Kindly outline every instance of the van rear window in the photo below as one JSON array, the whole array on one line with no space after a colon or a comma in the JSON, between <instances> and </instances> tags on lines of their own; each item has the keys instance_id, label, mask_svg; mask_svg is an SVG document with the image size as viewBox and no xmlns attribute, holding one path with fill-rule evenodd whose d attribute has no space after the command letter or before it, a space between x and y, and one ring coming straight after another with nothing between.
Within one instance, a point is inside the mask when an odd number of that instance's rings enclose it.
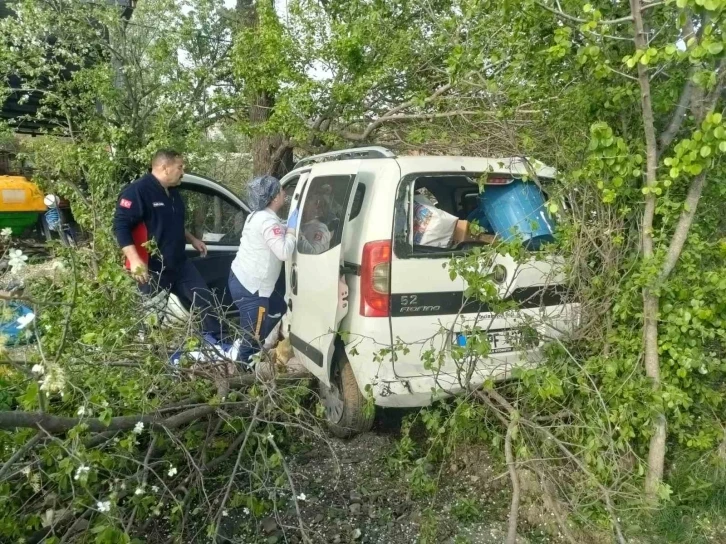
<instances>
[{"instance_id":1,"label":"van rear window","mask_svg":"<svg viewBox=\"0 0 726 544\"><path fill-rule=\"evenodd\" d=\"M498 183L484 185L481 192L477 176L454 174L436 174L432 173L412 177L400 188L396 216L405 212L408 222L402 216L396 220L396 237L398 245L405 244L409 249L403 252L429 256L459 250L474 245L491 243L496 240L510 241L519 236L528 249L537 250L543 243L552 242L556 225L546 206L547 197L534 182L502 176ZM471 235L471 223L477 223L483 231L483 235Z\"/></svg>"}]
</instances>

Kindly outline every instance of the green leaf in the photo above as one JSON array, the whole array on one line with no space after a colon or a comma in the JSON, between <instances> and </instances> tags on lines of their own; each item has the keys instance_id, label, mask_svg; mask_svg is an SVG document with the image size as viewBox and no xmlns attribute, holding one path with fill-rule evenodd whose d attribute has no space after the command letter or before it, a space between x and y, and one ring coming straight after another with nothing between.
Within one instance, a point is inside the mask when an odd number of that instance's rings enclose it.
<instances>
[{"instance_id":1,"label":"green leaf","mask_svg":"<svg viewBox=\"0 0 726 544\"><path fill-rule=\"evenodd\" d=\"M719 150L724 153L726 153L726 141L723 141L719 143Z\"/></svg>"},{"instance_id":2,"label":"green leaf","mask_svg":"<svg viewBox=\"0 0 726 544\"><path fill-rule=\"evenodd\" d=\"M704 8L710 11L716 11L720 6L720 1L718 0L704 0L703 5Z\"/></svg>"},{"instance_id":3,"label":"green leaf","mask_svg":"<svg viewBox=\"0 0 726 544\"><path fill-rule=\"evenodd\" d=\"M723 50L723 44L720 42L713 42L708 45L708 50L712 55L716 55L722 52Z\"/></svg>"},{"instance_id":4,"label":"green leaf","mask_svg":"<svg viewBox=\"0 0 726 544\"><path fill-rule=\"evenodd\" d=\"M687 6L687 0L676 0L676 4L678 8L683 9Z\"/></svg>"},{"instance_id":5,"label":"green leaf","mask_svg":"<svg viewBox=\"0 0 726 544\"><path fill-rule=\"evenodd\" d=\"M108 427L110 425L112 416L112 410L109 408L104 409L99 415L99 421L104 425Z\"/></svg>"},{"instance_id":6,"label":"green leaf","mask_svg":"<svg viewBox=\"0 0 726 544\"><path fill-rule=\"evenodd\" d=\"M583 6L583 12L585 13L589 13L593 11L593 7L592 5L588 3Z\"/></svg>"},{"instance_id":7,"label":"green leaf","mask_svg":"<svg viewBox=\"0 0 726 544\"><path fill-rule=\"evenodd\" d=\"M706 158L710 156L712 151L710 146L709 145L705 145L701 147L700 151L700 155L704 158Z\"/></svg>"}]
</instances>

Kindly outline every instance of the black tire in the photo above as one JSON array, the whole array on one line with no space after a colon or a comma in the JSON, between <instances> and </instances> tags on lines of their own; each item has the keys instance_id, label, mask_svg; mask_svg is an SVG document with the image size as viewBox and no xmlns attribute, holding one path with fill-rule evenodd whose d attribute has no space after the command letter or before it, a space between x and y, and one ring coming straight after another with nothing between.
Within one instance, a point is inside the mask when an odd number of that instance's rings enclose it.
<instances>
[{"instance_id":1,"label":"black tire","mask_svg":"<svg viewBox=\"0 0 726 544\"><path fill-rule=\"evenodd\" d=\"M334 436L341 438L348 438L370 430L374 421L375 411L360 391L349 361L344 356L339 358L335 364L331 378L331 387L329 388L320 382L319 387L320 398L325 408L325 415L327 427Z\"/></svg>"}]
</instances>

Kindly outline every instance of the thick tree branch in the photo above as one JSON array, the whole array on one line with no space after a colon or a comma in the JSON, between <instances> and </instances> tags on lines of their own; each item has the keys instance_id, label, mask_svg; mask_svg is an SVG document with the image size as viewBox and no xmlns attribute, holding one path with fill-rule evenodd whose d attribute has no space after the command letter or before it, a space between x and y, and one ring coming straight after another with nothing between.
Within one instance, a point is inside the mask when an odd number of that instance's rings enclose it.
<instances>
[{"instance_id":1,"label":"thick tree branch","mask_svg":"<svg viewBox=\"0 0 726 544\"><path fill-rule=\"evenodd\" d=\"M706 170L693 179L687 193L684 205L659 274L659 282L665 281L674 269L685 245L706 181ZM706 107L697 121L700 123L706 115L714 110L721 95L726 77L722 63L720 67L721 73L716 88L712 91L707 99Z\"/></svg>"},{"instance_id":2,"label":"thick tree branch","mask_svg":"<svg viewBox=\"0 0 726 544\"><path fill-rule=\"evenodd\" d=\"M518 515L520 499L520 484L514 456L512 449L513 434L517 426L517 420L513 417L508 425L505 440L505 457L512 486L512 496L508 524L508 532L505 544L516 544L517 538Z\"/></svg>"},{"instance_id":3,"label":"thick tree branch","mask_svg":"<svg viewBox=\"0 0 726 544\"><path fill-rule=\"evenodd\" d=\"M681 127L685 119L693 91L694 85L692 78L696 71L696 67L691 67L688 74L688 79L683 88L678 102L672 116L669 124L665 131L661 134L660 141L660 152L661 154L670 146Z\"/></svg>"},{"instance_id":4,"label":"thick tree branch","mask_svg":"<svg viewBox=\"0 0 726 544\"><path fill-rule=\"evenodd\" d=\"M551 7L542 2L537 1L536 4L546 10L563 18L580 24L590 22L586 19L585 19L570 15L558 8ZM600 25L614 25L633 21L634 19L633 15L623 17L609 20L598 21ZM666 3L664 2L652 2L641 6L640 8L640 12Z\"/></svg>"},{"instance_id":5,"label":"thick tree branch","mask_svg":"<svg viewBox=\"0 0 726 544\"><path fill-rule=\"evenodd\" d=\"M671 144L683 124L694 89L693 77L697 71L697 66L693 65L689 70L686 77L687 79L681 92L679 100L671 118L669 125L660 137L660 154L662 154ZM689 14L685 14L685 19L682 31L682 39L686 40L695 33L692 19Z\"/></svg>"}]
</instances>

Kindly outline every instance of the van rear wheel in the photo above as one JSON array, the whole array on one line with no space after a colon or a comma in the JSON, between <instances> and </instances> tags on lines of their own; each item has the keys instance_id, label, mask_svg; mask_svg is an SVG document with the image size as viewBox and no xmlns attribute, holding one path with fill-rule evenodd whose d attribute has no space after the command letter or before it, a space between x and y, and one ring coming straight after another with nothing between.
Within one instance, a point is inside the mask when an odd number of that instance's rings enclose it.
<instances>
[{"instance_id":1,"label":"van rear wheel","mask_svg":"<svg viewBox=\"0 0 726 544\"><path fill-rule=\"evenodd\" d=\"M320 381L319 386L320 397L324 407L327 426L332 434L340 438L348 438L360 433L370 431L374 420L375 410L361 393L350 364L346 358L342 358L335 365L331 378L329 388Z\"/></svg>"}]
</instances>

